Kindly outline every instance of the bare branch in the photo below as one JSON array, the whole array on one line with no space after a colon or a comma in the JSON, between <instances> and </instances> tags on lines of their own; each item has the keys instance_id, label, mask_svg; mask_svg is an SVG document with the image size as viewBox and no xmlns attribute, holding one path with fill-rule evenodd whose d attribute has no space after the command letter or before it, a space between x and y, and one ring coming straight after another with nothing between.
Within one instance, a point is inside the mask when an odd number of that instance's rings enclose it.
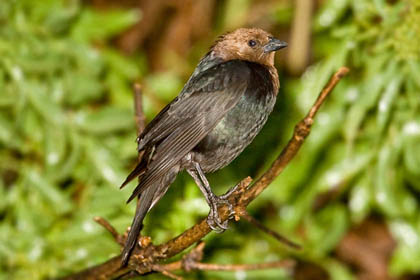
<instances>
[{"instance_id":1,"label":"bare branch","mask_svg":"<svg viewBox=\"0 0 420 280\"><path fill-rule=\"evenodd\" d=\"M106 229L113 237L116 242L122 246L123 244L123 238L109 222L103 218L99 216L97 216L93 218L95 222L96 222Z\"/></svg>"},{"instance_id":2,"label":"bare branch","mask_svg":"<svg viewBox=\"0 0 420 280\"><path fill-rule=\"evenodd\" d=\"M265 226L245 211L239 215L243 216L242 217L250 223L254 225L259 229L264 232L273 237L280 242L294 249L301 249L301 246L276 232L272 230Z\"/></svg>"},{"instance_id":3,"label":"bare branch","mask_svg":"<svg viewBox=\"0 0 420 280\"><path fill-rule=\"evenodd\" d=\"M196 262L191 263L191 267L189 271L193 270L212 271L236 271L255 270L259 270L277 268L284 268L289 269L294 267L296 263L294 260L286 259L288 260L284 260L273 262L262 263L256 264L211 264ZM176 261L176 266L170 266L174 270L178 270L182 269L181 263Z\"/></svg>"},{"instance_id":4,"label":"bare branch","mask_svg":"<svg viewBox=\"0 0 420 280\"><path fill-rule=\"evenodd\" d=\"M254 270L258 270L274 268L291 268L295 266L295 260L280 260L282 261L264 263L256 264L213 264L199 263L195 263L193 269L199 270L216 271L235 271Z\"/></svg>"},{"instance_id":5,"label":"bare branch","mask_svg":"<svg viewBox=\"0 0 420 280\"><path fill-rule=\"evenodd\" d=\"M142 89L139 83L134 83L133 87L134 97L134 103L135 119L137 131L137 135L140 135L143 130L144 130L145 126L145 118L143 108L142 93Z\"/></svg>"},{"instance_id":6,"label":"bare branch","mask_svg":"<svg viewBox=\"0 0 420 280\"><path fill-rule=\"evenodd\" d=\"M284 260L273 262L264 263L258 264L210 264L202 263L201 260L203 256L203 251L205 243L201 241L198 245L182 258L182 260L167 264L157 265L154 267L159 271L164 271L183 270L187 272L194 270L199 270L228 271L251 270L255 270L275 268L290 268L295 265L295 261L291 260Z\"/></svg>"},{"instance_id":7,"label":"bare branch","mask_svg":"<svg viewBox=\"0 0 420 280\"><path fill-rule=\"evenodd\" d=\"M167 270L164 269L163 270L161 265L153 265L153 270L156 271L157 271L168 277L172 279L179 280L183 280L183 278L174 274Z\"/></svg>"}]
</instances>

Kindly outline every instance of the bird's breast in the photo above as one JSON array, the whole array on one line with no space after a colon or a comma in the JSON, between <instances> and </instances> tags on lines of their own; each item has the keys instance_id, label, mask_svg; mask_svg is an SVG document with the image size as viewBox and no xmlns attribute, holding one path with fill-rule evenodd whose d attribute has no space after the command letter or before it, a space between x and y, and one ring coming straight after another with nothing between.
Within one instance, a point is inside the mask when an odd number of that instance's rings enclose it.
<instances>
[{"instance_id":1,"label":"bird's breast","mask_svg":"<svg viewBox=\"0 0 420 280\"><path fill-rule=\"evenodd\" d=\"M221 168L227 165L241 153L245 147L249 145L264 125L273 109L276 98L275 86L268 72L262 71L254 73L253 79L250 83L245 93L240 100L224 117L216 126L193 150L193 157L200 165L204 172L212 172Z\"/></svg>"}]
</instances>

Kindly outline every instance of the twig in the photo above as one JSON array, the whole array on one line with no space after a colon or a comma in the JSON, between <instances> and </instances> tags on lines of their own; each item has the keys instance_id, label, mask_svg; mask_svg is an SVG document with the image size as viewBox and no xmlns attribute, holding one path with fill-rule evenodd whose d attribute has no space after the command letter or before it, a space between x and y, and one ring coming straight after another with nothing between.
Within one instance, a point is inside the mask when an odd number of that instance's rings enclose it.
<instances>
[{"instance_id":1,"label":"twig","mask_svg":"<svg viewBox=\"0 0 420 280\"><path fill-rule=\"evenodd\" d=\"M295 264L295 260L280 260L282 261L271 262L256 264L217 264L195 263L193 269L197 270L218 271L232 271L255 270L259 270L273 268L292 268Z\"/></svg>"},{"instance_id":2,"label":"twig","mask_svg":"<svg viewBox=\"0 0 420 280\"><path fill-rule=\"evenodd\" d=\"M301 246L276 232L272 230L265 226L256 219L250 215L245 211L244 211L239 215L241 216L250 223L256 226L257 228L278 240L280 242L286 245L295 249L301 249Z\"/></svg>"},{"instance_id":3,"label":"twig","mask_svg":"<svg viewBox=\"0 0 420 280\"><path fill-rule=\"evenodd\" d=\"M155 265L153 269L160 272L165 271L167 272L177 270L183 270L187 272L194 270L221 271L229 271L252 270L257 270L275 268L290 268L295 265L295 261L291 260L284 260L273 262L264 263L256 264L207 264L201 262L203 255L203 251L205 244L202 240L198 245L187 254L180 260L172 263L167 264Z\"/></svg>"},{"instance_id":4,"label":"twig","mask_svg":"<svg viewBox=\"0 0 420 280\"><path fill-rule=\"evenodd\" d=\"M188 272L189 271L192 269L193 269L193 264L201 261L203 257L203 253L205 245L206 244L202 241L200 241L196 247L191 250L188 254L184 255L181 261L183 269Z\"/></svg>"},{"instance_id":5,"label":"twig","mask_svg":"<svg viewBox=\"0 0 420 280\"><path fill-rule=\"evenodd\" d=\"M64 279L110 279L134 270L141 274L152 272L155 264L174 256L183 251L207 235L211 231L205 219L204 219L178 236L167 242L158 246L150 245L145 248L136 247L133 252L132 256L127 267L120 267L121 256L113 258L100 265L90 268L75 275L70 276ZM237 191L231 194L227 199L233 204L235 209L243 209L259 195L278 176L297 153L303 143L304 139L309 135L313 119L323 102L339 81L343 77L348 73L349 68L341 67L333 76L325 88L323 89L315 103L305 118L296 125L293 136L269 169L250 187L249 186L251 180L249 177L241 181ZM227 206L222 206L218 210L222 222L229 219L229 211ZM244 265L240 265L242 270Z\"/></svg>"},{"instance_id":6,"label":"twig","mask_svg":"<svg viewBox=\"0 0 420 280\"><path fill-rule=\"evenodd\" d=\"M210 264L199 262L195 262L191 263L190 270L221 271L231 271L254 270L260 270L274 268L291 268L295 266L296 262L293 260L288 259L286 260L282 260L274 262L261 263L257 264ZM183 269L181 262L176 262L170 265L171 270L179 270Z\"/></svg>"},{"instance_id":7,"label":"twig","mask_svg":"<svg viewBox=\"0 0 420 280\"><path fill-rule=\"evenodd\" d=\"M145 127L145 118L143 109L142 94L142 89L139 83L134 83L133 87L134 97L134 102L135 118L137 133L139 136L144 129Z\"/></svg>"},{"instance_id":8,"label":"twig","mask_svg":"<svg viewBox=\"0 0 420 280\"><path fill-rule=\"evenodd\" d=\"M183 280L183 278L170 272L170 271L164 269L163 270L161 265L153 265L153 270L159 272L168 277L172 279L179 280Z\"/></svg>"},{"instance_id":9,"label":"twig","mask_svg":"<svg viewBox=\"0 0 420 280\"><path fill-rule=\"evenodd\" d=\"M197 246L190 251L190 252L183 256L181 260L177 261L167 264L160 264L161 267L165 270L169 271L178 270L182 269L188 272L188 271L192 270L192 266L190 266L194 263L200 262L202 260L204 247L205 247L205 243L201 241L200 241Z\"/></svg>"},{"instance_id":10,"label":"twig","mask_svg":"<svg viewBox=\"0 0 420 280\"><path fill-rule=\"evenodd\" d=\"M106 229L113 237L116 242L122 246L123 244L123 238L109 222L103 218L99 216L97 216L93 218L95 222L96 222Z\"/></svg>"}]
</instances>

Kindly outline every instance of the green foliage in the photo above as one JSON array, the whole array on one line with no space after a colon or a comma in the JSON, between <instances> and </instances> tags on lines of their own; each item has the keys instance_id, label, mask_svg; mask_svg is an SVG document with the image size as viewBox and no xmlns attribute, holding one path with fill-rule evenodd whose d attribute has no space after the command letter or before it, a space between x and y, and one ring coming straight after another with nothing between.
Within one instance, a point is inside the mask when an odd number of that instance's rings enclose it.
<instances>
[{"instance_id":1,"label":"green foliage","mask_svg":"<svg viewBox=\"0 0 420 280\"><path fill-rule=\"evenodd\" d=\"M256 177L277 154L291 134L293 126L309 108L324 84L338 67L345 65L351 68L350 75L340 83L317 117L312 133L293 162L268 190L252 204L250 211L267 225L301 243L305 249L301 252L288 251L271 238L259 233L243 221L222 235L211 234L207 238L205 261L219 263L253 263L276 260L290 256L319 264L335 279L355 279L351 269L330 254L347 231L374 213L385 220L398 244L389 268L394 275L420 272L420 223L418 195L420 191L420 60L418 47L420 43L420 6L417 0L395 1L369 1L327 0L317 12L313 27L313 51L316 61L299 79L282 76L282 86L277 106L265 128L250 147L231 166L209 177L218 194L248 174ZM130 83L141 77L159 99L166 102L178 94L185 77L175 71L156 74L148 73L143 53L128 59L110 46L109 39L131 25L142 14L137 11L95 11L74 0L0 0L0 183L0 278L35 279L61 275L101 262L118 253L119 248L105 231L92 221L93 216L104 216L122 232L130 223L135 206L124 204L133 185L121 191L117 189L135 161L135 131ZM200 192L188 176L181 175L159 205L147 216L145 231L157 243L167 240L193 224L208 211ZM218 32L241 25L252 7L250 0L232 0L227 2ZM293 15L291 6L282 1L274 4L270 17L279 24L288 23ZM237 277L288 279L287 272L279 270L238 273ZM338 189L339 196L317 211L312 208L318 196L332 189ZM232 273L212 273L192 275L212 279L234 278ZM147 95L144 100L146 114L150 117L157 112ZM178 68L193 69L196 61Z\"/></svg>"},{"instance_id":2,"label":"green foliage","mask_svg":"<svg viewBox=\"0 0 420 280\"><path fill-rule=\"evenodd\" d=\"M128 193L119 191L117 187L122 181L126 172L126 166L135 152L134 147L135 129L133 120L131 82L140 76L139 62L128 59L105 47L95 48L91 43L103 45L110 36L117 34L135 22L139 14L129 11L98 12L82 7L78 1L25 1L0 1L0 144L0 172L6 179L1 181L0 230L0 278L35 279L56 275L106 259L109 255L118 252L118 248L91 219L95 214L114 218L116 224L127 225L130 221L129 208L123 202Z\"/></svg>"},{"instance_id":3,"label":"green foliage","mask_svg":"<svg viewBox=\"0 0 420 280\"><path fill-rule=\"evenodd\" d=\"M419 115L420 103L419 94L420 90L419 77L420 58L418 49L420 34L420 7L417 1L401 1L391 4L384 1L343 1L331 0L320 10L315 21L315 53L321 60L304 74L302 83L288 87L285 91L294 96L301 114L306 112L318 92L333 72L341 65L350 66L351 74L338 87L318 117L311 135L295 160L264 195L265 200L275 198L277 204L284 203L279 222L293 233L299 227L305 229L305 235L300 238L306 251L300 257L313 260L328 268L331 251L352 224L357 224L372 213L383 216L399 244L388 268L393 275L420 272L420 258L417 252L420 244L420 223L418 194L420 179L420 128ZM337 200L319 211L313 211L313 206L318 195L338 188L341 197L348 197L348 202ZM259 205L265 202L260 200Z\"/></svg>"}]
</instances>

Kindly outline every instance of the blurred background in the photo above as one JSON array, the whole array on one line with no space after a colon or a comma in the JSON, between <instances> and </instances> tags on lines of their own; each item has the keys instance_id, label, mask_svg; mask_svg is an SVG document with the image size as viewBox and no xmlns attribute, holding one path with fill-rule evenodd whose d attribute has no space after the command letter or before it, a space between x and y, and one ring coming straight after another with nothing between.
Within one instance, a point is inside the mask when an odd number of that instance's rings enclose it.
<instances>
[{"instance_id":1,"label":"blurred background","mask_svg":"<svg viewBox=\"0 0 420 280\"><path fill-rule=\"evenodd\" d=\"M121 233L130 225L136 203L124 204L135 183L120 191L118 187L136 162L136 131L134 118L132 84L137 80L143 87L145 113L148 121L177 95L200 59L207 51L217 36L238 27L259 27L288 42L290 47L277 53L276 62L280 76L281 87L276 106L266 126L252 144L228 167L208 177L214 189L219 195L246 176L258 177L270 164L292 134L293 126L301 119L333 72L343 65L351 68L350 74L339 84L318 115L312 133L297 156L284 172L249 208L250 212L263 223L302 245L301 252L289 249L244 221L231 224L231 229L223 234L212 233L206 238L205 263L257 263L289 258L298 260L293 272L276 269L248 272L195 272L184 276L191 279L420 279L420 2L416 0L265 0L153 0L86 0L1 0L0 5L0 279L40 279L62 276L104 261L119 253L119 247L105 230L91 219L95 216L106 217ZM188 176L182 174L147 218L144 233L150 235L155 243L163 242L180 233L206 215L208 208L199 190ZM162 275L149 275L144 279L162 279Z\"/></svg>"}]
</instances>

